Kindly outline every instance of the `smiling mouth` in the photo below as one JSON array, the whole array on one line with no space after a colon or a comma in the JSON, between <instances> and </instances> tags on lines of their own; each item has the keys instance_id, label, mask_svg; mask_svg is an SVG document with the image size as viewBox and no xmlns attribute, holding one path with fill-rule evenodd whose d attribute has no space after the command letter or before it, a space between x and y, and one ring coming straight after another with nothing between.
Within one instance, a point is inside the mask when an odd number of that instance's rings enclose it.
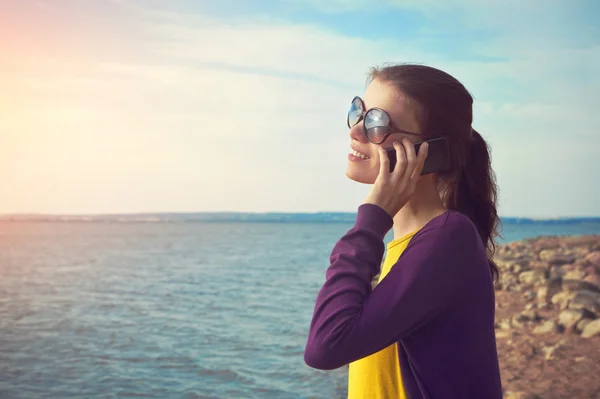
<instances>
[{"instance_id":1,"label":"smiling mouth","mask_svg":"<svg viewBox=\"0 0 600 399\"><path fill-rule=\"evenodd\" d=\"M366 155L361 153L353 149L352 150L350 153L354 156L361 159L366 160L370 159L371 158Z\"/></svg>"}]
</instances>

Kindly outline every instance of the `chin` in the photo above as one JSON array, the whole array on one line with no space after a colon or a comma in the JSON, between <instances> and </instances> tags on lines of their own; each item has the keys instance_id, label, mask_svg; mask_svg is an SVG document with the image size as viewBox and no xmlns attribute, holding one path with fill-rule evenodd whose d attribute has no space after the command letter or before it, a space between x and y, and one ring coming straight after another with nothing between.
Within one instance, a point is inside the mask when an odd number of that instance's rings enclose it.
<instances>
[{"instance_id":1,"label":"chin","mask_svg":"<svg viewBox=\"0 0 600 399\"><path fill-rule=\"evenodd\" d=\"M373 177L373 174L366 170L360 170L352 165L348 165L346 172L346 176L350 179L359 183L368 184L374 184L377 176L377 172Z\"/></svg>"}]
</instances>

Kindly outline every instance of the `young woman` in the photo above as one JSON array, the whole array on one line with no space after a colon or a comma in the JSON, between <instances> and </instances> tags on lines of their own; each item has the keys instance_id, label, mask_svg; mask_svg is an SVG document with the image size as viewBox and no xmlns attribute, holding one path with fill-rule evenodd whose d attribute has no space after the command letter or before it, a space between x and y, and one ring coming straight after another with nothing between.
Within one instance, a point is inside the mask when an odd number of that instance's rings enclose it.
<instances>
[{"instance_id":1,"label":"young woman","mask_svg":"<svg viewBox=\"0 0 600 399\"><path fill-rule=\"evenodd\" d=\"M461 83L446 73L428 66L403 64L373 70L364 98L356 97L352 102L348 117L351 150L346 174L352 180L373 185L364 203L359 206L355 224L337 243L332 252L325 282L318 295L304 356L305 362L313 368L327 370L349 365L348 398L377 398L490 399L503 398L494 329L495 300L493 282L499 272L492 259L498 219L496 208L496 185L486 141L471 127L473 98ZM428 152L428 144L423 144L416 155L413 144L438 137L447 138L451 166L442 172L420 175ZM398 162L391 173L385 149L394 148ZM381 264L385 249L384 236L393 228L394 240L388 244L385 261ZM377 286L372 290L372 280L379 273Z\"/></svg>"}]
</instances>

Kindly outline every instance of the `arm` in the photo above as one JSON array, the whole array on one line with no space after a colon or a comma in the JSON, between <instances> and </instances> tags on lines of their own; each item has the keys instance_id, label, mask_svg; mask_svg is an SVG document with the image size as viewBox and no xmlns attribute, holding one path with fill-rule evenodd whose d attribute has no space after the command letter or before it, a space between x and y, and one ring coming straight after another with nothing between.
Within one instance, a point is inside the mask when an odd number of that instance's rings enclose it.
<instances>
[{"instance_id":1,"label":"arm","mask_svg":"<svg viewBox=\"0 0 600 399\"><path fill-rule=\"evenodd\" d=\"M479 242L473 227L459 215L425 228L413 237L409 246L385 278L371 291L371 279L379 270L384 250L383 238L392 225L392 218L380 208L374 205L366 204L359 207L357 221L353 228L339 240L332 251L331 262L326 274L326 281L318 294L304 357L309 366L320 369L335 369L376 352L405 337L431 319L462 291L465 281L464 269L468 266L468 259L476 248L473 243Z\"/></svg>"}]
</instances>

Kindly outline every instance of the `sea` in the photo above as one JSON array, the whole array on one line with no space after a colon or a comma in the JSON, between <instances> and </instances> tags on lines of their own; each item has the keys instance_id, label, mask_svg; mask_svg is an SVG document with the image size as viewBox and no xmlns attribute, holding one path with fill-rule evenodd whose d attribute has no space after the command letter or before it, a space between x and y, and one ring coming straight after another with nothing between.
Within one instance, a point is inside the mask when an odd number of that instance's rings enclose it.
<instances>
[{"instance_id":1,"label":"sea","mask_svg":"<svg viewBox=\"0 0 600 399\"><path fill-rule=\"evenodd\" d=\"M0 221L0 399L69 398L264 398L346 398L347 368L330 371L313 370L304 364L303 353L316 295L324 280L330 252L336 241L351 227L351 223L255 223L249 222L137 223ZM504 223L502 243L543 235L569 235L600 234L600 221L577 223Z\"/></svg>"}]
</instances>

